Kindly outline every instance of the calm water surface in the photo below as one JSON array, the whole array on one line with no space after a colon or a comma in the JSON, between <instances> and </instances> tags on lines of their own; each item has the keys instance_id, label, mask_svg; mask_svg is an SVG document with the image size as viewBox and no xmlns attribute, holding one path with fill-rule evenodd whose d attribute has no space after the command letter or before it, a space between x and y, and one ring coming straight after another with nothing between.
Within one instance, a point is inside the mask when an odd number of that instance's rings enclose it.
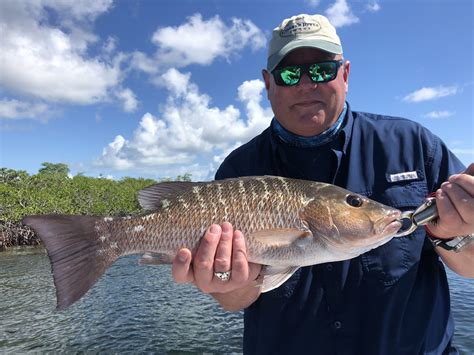
<instances>
[{"instance_id":1,"label":"calm water surface","mask_svg":"<svg viewBox=\"0 0 474 355\"><path fill-rule=\"evenodd\" d=\"M119 259L107 272L85 298L64 312L55 312L55 297L49 261L43 247L18 249L0 254L0 353L39 352L92 352L96 351L119 352L152 352L229 353L242 351L242 313L226 313L219 308L210 296L202 294L189 285L177 285L172 281L169 267L137 266L137 257L131 256ZM474 354L474 282L450 274L453 311L456 322L456 332L455 343L462 354Z\"/></svg>"}]
</instances>

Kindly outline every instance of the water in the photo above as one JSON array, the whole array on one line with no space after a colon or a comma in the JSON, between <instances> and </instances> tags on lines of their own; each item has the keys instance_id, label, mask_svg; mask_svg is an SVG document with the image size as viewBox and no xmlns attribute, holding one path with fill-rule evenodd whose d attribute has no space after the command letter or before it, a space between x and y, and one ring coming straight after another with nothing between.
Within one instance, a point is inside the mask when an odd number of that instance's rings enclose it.
<instances>
[{"instance_id":1,"label":"water","mask_svg":"<svg viewBox=\"0 0 474 355\"><path fill-rule=\"evenodd\" d=\"M50 272L49 260L43 248L31 248L19 252L9 253L0 253L0 353L4 351L15 353L30 351L53 352L92 352L96 351L141 353L146 352L237 352L242 350L242 314L223 312L210 296L197 292L192 285L178 285L172 282L170 268L166 266L137 266L137 257L132 256L119 259L107 272L85 298L64 312L55 312L55 294Z\"/></svg>"},{"instance_id":2,"label":"water","mask_svg":"<svg viewBox=\"0 0 474 355\"><path fill-rule=\"evenodd\" d=\"M0 253L0 353L49 352L126 352L141 353L145 352L190 353L229 353L242 351L242 314L223 312L212 298L199 292L192 285L178 285L172 282L170 267L137 266L137 257L131 256L119 259L107 272L85 298L64 312L55 312L55 297L48 259L44 248L19 248L11 252ZM458 277L451 273L450 280L453 309L456 325L455 343L462 354L474 354L474 328L472 324L474 309L474 281Z\"/></svg>"}]
</instances>

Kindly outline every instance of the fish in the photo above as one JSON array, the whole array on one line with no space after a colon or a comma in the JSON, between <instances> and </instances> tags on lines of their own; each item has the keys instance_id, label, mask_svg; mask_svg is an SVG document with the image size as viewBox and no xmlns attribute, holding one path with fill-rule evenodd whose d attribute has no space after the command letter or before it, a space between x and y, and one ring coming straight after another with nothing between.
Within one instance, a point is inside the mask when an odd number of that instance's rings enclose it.
<instances>
[{"instance_id":1,"label":"fish","mask_svg":"<svg viewBox=\"0 0 474 355\"><path fill-rule=\"evenodd\" d=\"M386 243L392 239L401 226L401 211L331 184L272 176L253 176L201 182L160 182L138 192L138 200L144 211L138 216L117 217L80 215L35 215L26 217L21 221L36 232L46 248L50 261L56 292L58 310L63 310L84 296L111 265L120 257L132 254L141 254L140 264L170 264L180 248L189 248L194 255L205 232L212 223L221 224L226 221L244 233L248 262L263 264L259 285L264 293L278 287L294 274L300 267L350 259Z\"/></svg>"}]
</instances>

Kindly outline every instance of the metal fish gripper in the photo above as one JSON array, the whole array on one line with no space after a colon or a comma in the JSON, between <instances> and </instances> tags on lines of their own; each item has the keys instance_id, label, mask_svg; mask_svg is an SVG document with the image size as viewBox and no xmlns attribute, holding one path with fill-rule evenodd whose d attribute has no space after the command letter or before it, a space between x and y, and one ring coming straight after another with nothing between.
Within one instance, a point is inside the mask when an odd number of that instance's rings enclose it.
<instances>
[{"instance_id":1,"label":"metal fish gripper","mask_svg":"<svg viewBox=\"0 0 474 355\"><path fill-rule=\"evenodd\" d=\"M394 237L401 237L410 234L416 230L419 226L423 226L429 223L436 223L436 219L439 217L435 197L428 197L423 204L419 206L416 210L403 212L400 218L400 222L409 221L401 229ZM463 236L458 236L450 239L430 238L430 239L435 246L439 246L445 249L459 252L474 239L474 234Z\"/></svg>"}]
</instances>

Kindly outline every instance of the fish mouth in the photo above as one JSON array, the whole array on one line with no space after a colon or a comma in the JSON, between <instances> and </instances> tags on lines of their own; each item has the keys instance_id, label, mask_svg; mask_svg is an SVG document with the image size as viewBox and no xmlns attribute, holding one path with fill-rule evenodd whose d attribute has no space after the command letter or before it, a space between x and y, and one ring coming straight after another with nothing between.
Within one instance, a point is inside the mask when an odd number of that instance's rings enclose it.
<instances>
[{"instance_id":1,"label":"fish mouth","mask_svg":"<svg viewBox=\"0 0 474 355\"><path fill-rule=\"evenodd\" d=\"M376 221L375 226L375 233L381 235L388 236L386 235L396 234L403 224L400 222L401 212L397 210L380 219Z\"/></svg>"}]
</instances>

